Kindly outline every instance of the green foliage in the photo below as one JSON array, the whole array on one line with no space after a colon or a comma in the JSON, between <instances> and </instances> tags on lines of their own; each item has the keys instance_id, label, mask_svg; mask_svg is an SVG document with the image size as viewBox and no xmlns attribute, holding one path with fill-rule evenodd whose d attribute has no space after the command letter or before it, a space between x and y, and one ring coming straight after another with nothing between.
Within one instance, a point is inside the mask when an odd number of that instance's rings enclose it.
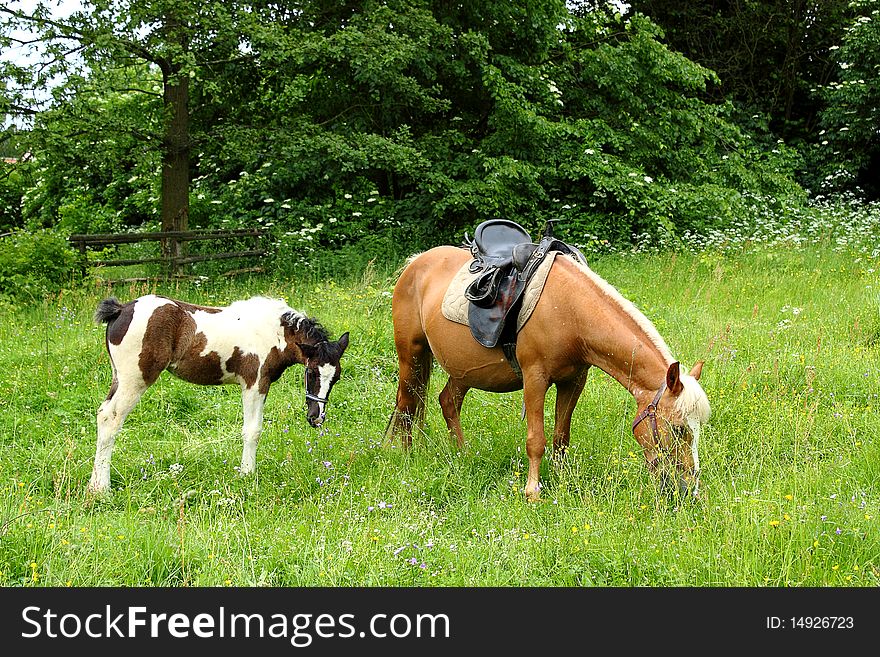
<instances>
[{"instance_id":1,"label":"green foliage","mask_svg":"<svg viewBox=\"0 0 880 657\"><path fill-rule=\"evenodd\" d=\"M0 166L0 233L2 233L21 226L23 222L21 209L24 184L19 164L3 162Z\"/></svg>"},{"instance_id":2,"label":"green foliage","mask_svg":"<svg viewBox=\"0 0 880 657\"><path fill-rule=\"evenodd\" d=\"M566 215L575 242L592 233L625 244L644 232L677 234L721 225L737 213L742 193L775 195L799 203L804 195L792 180L797 155L780 144L771 153L732 124L730 107L711 104L701 98L712 73L662 46L658 28L641 16L623 17L596 12L576 17L554 2L533 4L531 27L523 27L496 2L452 10L446 5L401 1L392 8L357 13L343 23L326 17L313 32L299 21L289 35L264 29L259 35L266 72L237 117L220 129L224 139L207 141L199 157L198 196L223 214L197 213L213 225L271 223L291 234L307 231L311 244L336 247L352 239L384 233L397 243L397 224L427 245L457 240L481 220L503 215L538 231L546 219ZM471 12L486 14L495 11L502 25L497 31L483 29ZM359 207L354 223L350 198L370 195L374 205ZM511 48L541 34L531 48ZM341 236L334 240L326 234L337 228Z\"/></svg>"},{"instance_id":3,"label":"green foliage","mask_svg":"<svg viewBox=\"0 0 880 657\"><path fill-rule=\"evenodd\" d=\"M850 4L856 15L846 30L840 48L835 48L834 58L839 67L839 80L823 88L820 93L827 104L821 115L822 129L815 157L821 165L816 170L821 174L812 180L816 190L824 192L844 189L863 188L873 197L880 195L878 172L880 165L880 42L880 0L857 0Z\"/></svg>"},{"instance_id":4,"label":"green foliage","mask_svg":"<svg viewBox=\"0 0 880 657\"><path fill-rule=\"evenodd\" d=\"M0 238L0 296L15 298L36 299L70 285L78 279L78 262L77 255L69 246L66 240L55 232L44 230L29 232L18 230L7 236Z\"/></svg>"},{"instance_id":5,"label":"green foliage","mask_svg":"<svg viewBox=\"0 0 880 657\"><path fill-rule=\"evenodd\" d=\"M762 2L733 2L713 0L701 2L682 2L675 0L633 0L629 4L633 10L647 15L663 29L669 47L715 72L718 79L706 90L712 97L730 100L737 109L737 123L771 139L771 143L780 138L790 145L801 148L814 141L816 121L824 103L811 90L818 85L825 85L835 78L835 63L830 55L839 42L847 23L850 0L766 0Z\"/></svg>"},{"instance_id":6,"label":"green foliage","mask_svg":"<svg viewBox=\"0 0 880 657\"><path fill-rule=\"evenodd\" d=\"M246 10L237 3L182 6L178 16L192 49L167 55L162 30L150 31L142 41L155 62L176 61L190 78L191 227L270 227L279 237L279 262L350 260L353 252L370 261L388 247L415 249L457 240L483 219L506 216L537 232L548 218L566 217L569 239L580 244L595 235L622 245L660 234L673 237L721 226L740 213L744 195L762 195L793 204L803 201L803 192L792 180L799 159L781 144L768 148L734 125L732 106L707 101L707 87L719 82L712 72L664 46L662 31L642 14L623 17L608 11L572 10L560 0L534 0L514 6L501 0L453 4L431 0L357 1L330 9L323 3L273 3ZM58 85L55 105L38 117L31 139L40 169L23 207L28 226L57 226L84 232L150 225L159 216L161 155L167 144L159 94L169 75L165 67L137 63L117 50L125 44L107 34L105 48L87 47L87 68ZM121 36L132 36L155 7L147 7L122 21ZM194 28L202 20L215 27L213 41ZM102 34L96 17L81 16L95 34Z\"/></svg>"},{"instance_id":7,"label":"green foliage","mask_svg":"<svg viewBox=\"0 0 880 657\"><path fill-rule=\"evenodd\" d=\"M88 78L71 78L58 93L65 101L38 115L30 134L34 183L27 191L24 201L24 220L28 226L56 226L73 233L110 232L131 226L138 226L157 217L160 197L159 153L144 146L144 140L157 140L160 111L154 94L160 89L155 72L144 66L129 66L118 69L94 69Z\"/></svg>"}]
</instances>

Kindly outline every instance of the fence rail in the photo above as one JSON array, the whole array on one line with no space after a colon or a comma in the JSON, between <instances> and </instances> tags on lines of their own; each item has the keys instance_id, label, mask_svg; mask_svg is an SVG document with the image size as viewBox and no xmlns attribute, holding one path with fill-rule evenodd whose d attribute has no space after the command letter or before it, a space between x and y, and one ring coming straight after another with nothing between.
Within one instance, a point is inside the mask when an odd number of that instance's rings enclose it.
<instances>
[{"instance_id":1,"label":"fence rail","mask_svg":"<svg viewBox=\"0 0 880 657\"><path fill-rule=\"evenodd\" d=\"M176 274L183 265L204 261L239 258L261 258L268 252L260 245L267 232L260 229L232 229L223 230L164 231L147 233L95 234L74 234L69 236L69 243L81 253L81 266L85 275L89 267L102 266L128 266L133 265L163 263L168 274ZM162 255L157 257L125 258L106 260L88 260L88 249L114 245L138 243L148 241L162 241ZM239 251L231 251L193 255L185 255L184 244L191 241L220 240L231 238L254 238L256 248Z\"/></svg>"}]
</instances>

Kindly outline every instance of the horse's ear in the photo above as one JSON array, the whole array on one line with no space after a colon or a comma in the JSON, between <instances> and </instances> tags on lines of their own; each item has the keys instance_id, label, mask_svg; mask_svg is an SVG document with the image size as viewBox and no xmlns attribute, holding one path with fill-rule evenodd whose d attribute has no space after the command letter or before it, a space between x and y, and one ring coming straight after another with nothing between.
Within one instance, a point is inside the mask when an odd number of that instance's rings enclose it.
<instances>
[{"instance_id":1,"label":"horse's ear","mask_svg":"<svg viewBox=\"0 0 880 657\"><path fill-rule=\"evenodd\" d=\"M666 375L666 384L668 389L672 394L677 395L681 393L684 387L680 377L680 363L676 361L669 366Z\"/></svg>"},{"instance_id":2,"label":"horse's ear","mask_svg":"<svg viewBox=\"0 0 880 657\"><path fill-rule=\"evenodd\" d=\"M340 355L346 350L349 344L349 332L343 333L337 341L341 349Z\"/></svg>"},{"instance_id":3,"label":"horse's ear","mask_svg":"<svg viewBox=\"0 0 880 657\"><path fill-rule=\"evenodd\" d=\"M705 361L701 360L697 361L690 372L690 376L691 376L695 379L699 380L702 370Z\"/></svg>"},{"instance_id":4,"label":"horse's ear","mask_svg":"<svg viewBox=\"0 0 880 657\"><path fill-rule=\"evenodd\" d=\"M315 346L303 343L297 343L297 346L300 350L303 356L307 359L314 358L317 354L317 350Z\"/></svg>"}]
</instances>

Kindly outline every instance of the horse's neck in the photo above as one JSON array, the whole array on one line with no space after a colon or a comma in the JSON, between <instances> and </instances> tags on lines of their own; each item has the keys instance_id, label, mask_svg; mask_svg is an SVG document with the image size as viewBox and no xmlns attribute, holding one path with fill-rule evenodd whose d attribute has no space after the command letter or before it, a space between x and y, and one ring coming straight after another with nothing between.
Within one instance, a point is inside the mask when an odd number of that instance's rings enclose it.
<instances>
[{"instance_id":1,"label":"horse's neck","mask_svg":"<svg viewBox=\"0 0 880 657\"><path fill-rule=\"evenodd\" d=\"M585 364L595 365L613 377L638 400L647 395L653 396L664 381L667 369L673 359L652 324L611 286L594 273L580 273L588 279L589 283L583 293L577 295L579 316L578 329L581 341L581 351Z\"/></svg>"},{"instance_id":2,"label":"horse's neck","mask_svg":"<svg viewBox=\"0 0 880 657\"><path fill-rule=\"evenodd\" d=\"M650 341L646 342L639 336L632 333L625 336L604 335L606 339L590 341L584 348L585 362L598 367L614 378L638 400L647 395L652 396L665 380L665 375L669 364L661 353Z\"/></svg>"}]
</instances>

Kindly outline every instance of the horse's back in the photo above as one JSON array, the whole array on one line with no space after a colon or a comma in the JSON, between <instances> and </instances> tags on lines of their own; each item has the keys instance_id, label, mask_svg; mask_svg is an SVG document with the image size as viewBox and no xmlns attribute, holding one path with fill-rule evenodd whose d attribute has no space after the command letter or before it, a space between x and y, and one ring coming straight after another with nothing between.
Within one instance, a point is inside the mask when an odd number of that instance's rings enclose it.
<instances>
[{"instance_id":1,"label":"horse's back","mask_svg":"<svg viewBox=\"0 0 880 657\"><path fill-rule=\"evenodd\" d=\"M392 299L392 314L395 322L404 321L405 317L417 314L423 321L432 314L434 309L439 310L442 299L450 282L465 262L470 259L470 254L462 248L444 245L436 247L412 257L399 277L394 289Z\"/></svg>"},{"instance_id":2,"label":"horse's back","mask_svg":"<svg viewBox=\"0 0 880 657\"><path fill-rule=\"evenodd\" d=\"M397 287L408 285L416 285L421 291L427 286L433 288L439 286L444 282L449 283L464 263L471 259L470 253L463 248L446 245L441 245L411 257L398 280Z\"/></svg>"}]
</instances>

